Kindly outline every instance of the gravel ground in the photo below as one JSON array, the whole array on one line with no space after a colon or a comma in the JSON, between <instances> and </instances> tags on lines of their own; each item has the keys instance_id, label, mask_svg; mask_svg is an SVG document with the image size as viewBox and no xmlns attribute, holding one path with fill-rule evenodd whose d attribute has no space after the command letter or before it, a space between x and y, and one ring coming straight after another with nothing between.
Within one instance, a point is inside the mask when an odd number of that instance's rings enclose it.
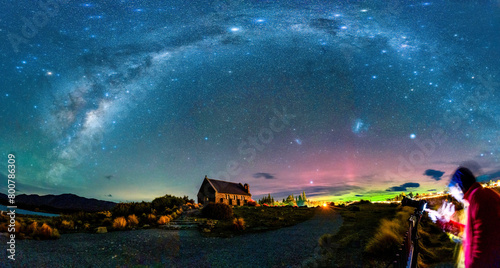
<instances>
[{"instance_id":1,"label":"gravel ground","mask_svg":"<svg viewBox=\"0 0 500 268\"><path fill-rule=\"evenodd\" d=\"M248 234L230 238L206 238L202 236L195 230L182 230L178 231L154 229L117 232L103 234L87 234L83 233L62 235L59 240L49 241L21 240L16 241L16 261L6 261L6 251L2 249L0 266L5 267L135 267L139 266L170 267L299 267L302 262L308 258L312 257L320 236L325 233L334 233L338 231L342 223L342 218L331 209L318 210L314 217L307 221L294 226L262 233ZM0 243L4 249L6 245L6 237L1 237Z\"/></svg>"}]
</instances>

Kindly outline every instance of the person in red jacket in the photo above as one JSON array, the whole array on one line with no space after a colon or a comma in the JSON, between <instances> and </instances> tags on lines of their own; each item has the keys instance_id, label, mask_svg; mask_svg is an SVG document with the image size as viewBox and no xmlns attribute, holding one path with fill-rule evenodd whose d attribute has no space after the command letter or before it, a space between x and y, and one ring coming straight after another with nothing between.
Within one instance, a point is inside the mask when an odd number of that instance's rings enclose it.
<instances>
[{"instance_id":1,"label":"person in red jacket","mask_svg":"<svg viewBox=\"0 0 500 268\"><path fill-rule=\"evenodd\" d=\"M459 167L453 175L449 185L450 193L456 200L469 204L467 212L467 222L465 226L463 245L465 260L465 266L468 268L483 267L500 267L500 194L493 190L488 188L484 188L477 182L475 177L471 171L464 167Z\"/></svg>"}]
</instances>

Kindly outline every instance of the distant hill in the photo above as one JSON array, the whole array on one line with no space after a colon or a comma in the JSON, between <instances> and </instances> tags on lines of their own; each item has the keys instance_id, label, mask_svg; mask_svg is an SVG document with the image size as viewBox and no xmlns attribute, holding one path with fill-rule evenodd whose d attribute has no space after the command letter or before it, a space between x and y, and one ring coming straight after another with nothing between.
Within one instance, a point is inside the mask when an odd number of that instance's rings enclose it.
<instances>
[{"instance_id":1,"label":"distant hill","mask_svg":"<svg viewBox=\"0 0 500 268\"><path fill-rule=\"evenodd\" d=\"M16 195L15 201L18 208L30 210L34 210L38 208L38 210L54 213L83 211L88 212L92 212L110 210L117 204L113 202L98 200L97 199L81 197L73 194L49 195L42 195L42 196L35 194L26 195L26 194ZM7 205L7 195L0 193L0 203Z\"/></svg>"}]
</instances>

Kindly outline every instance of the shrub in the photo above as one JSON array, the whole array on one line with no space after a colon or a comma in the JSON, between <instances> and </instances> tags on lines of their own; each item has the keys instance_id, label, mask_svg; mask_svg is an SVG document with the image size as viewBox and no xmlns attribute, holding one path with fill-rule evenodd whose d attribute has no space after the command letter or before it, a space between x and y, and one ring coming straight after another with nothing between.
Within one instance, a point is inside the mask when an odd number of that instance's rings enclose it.
<instances>
[{"instance_id":1,"label":"shrub","mask_svg":"<svg viewBox=\"0 0 500 268\"><path fill-rule=\"evenodd\" d=\"M49 226L48 224L44 223L41 227L37 228L33 236L37 238L44 239L57 239L61 236L60 235L57 229L54 228L54 229Z\"/></svg>"},{"instance_id":2,"label":"shrub","mask_svg":"<svg viewBox=\"0 0 500 268\"><path fill-rule=\"evenodd\" d=\"M124 229L126 227L127 223L127 222L124 217L117 217L119 218L115 218L113 222L113 228L118 229Z\"/></svg>"},{"instance_id":3,"label":"shrub","mask_svg":"<svg viewBox=\"0 0 500 268\"><path fill-rule=\"evenodd\" d=\"M108 218L112 216L112 213L109 211L102 211L97 213L100 214L106 217L108 217Z\"/></svg>"},{"instance_id":4,"label":"shrub","mask_svg":"<svg viewBox=\"0 0 500 268\"><path fill-rule=\"evenodd\" d=\"M112 212L113 216L125 216L129 214L130 214L132 206L130 203L119 203L113 207Z\"/></svg>"},{"instance_id":5,"label":"shrub","mask_svg":"<svg viewBox=\"0 0 500 268\"><path fill-rule=\"evenodd\" d=\"M171 218L168 216L161 216L159 220L158 219L158 224L163 225L168 224L166 223L170 222Z\"/></svg>"},{"instance_id":6,"label":"shrub","mask_svg":"<svg viewBox=\"0 0 500 268\"><path fill-rule=\"evenodd\" d=\"M70 220L69 221L67 220L62 220L62 221L59 227L62 229L64 229L69 230L74 229L74 222Z\"/></svg>"},{"instance_id":7,"label":"shrub","mask_svg":"<svg viewBox=\"0 0 500 268\"><path fill-rule=\"evenodd\" d=\"M8 230L8 224L6 223L0 223L0 232L7 232Z\"/></svg>"},{"instance_id":8,"label":"shrub","mask_svg":"<svg viewBox=\"0 0 500 268\"><path fill-rule=\"evenodd\" d=\"M24 227L23 226L22 223L16 220L15 223L15 232L18 233L22 230L20 229Z\"/></svg>"},{"instance_id":9,"label":"shrub","mask_svg":"<svg viewBox=\"0 0 500 268\"><path fill-rule=\"evenodd\" d=\"M254 206L254 207L258 205L256 201L252 200L249 200L247 203L248 206Z\"/></svg>"},{"instance_id":10,"label":"shrub","mask_svg":"<svg viewBox=\"0 0 500 268\"><path fill-rule=\"evenodd\" d=\"M128 217L128 221L127 221L129 226L137 226L139 222L138 219L135 214L130 215Z\"/></svg>"},{"instance_id":11,"label":"shrub","mask_svg":"<svg viewBox=\"0 0 500 268\"><path fill-rule=\"evenodd\" d=\"M151 203L151 207L157 210L158 211L163 211L167 208L171 208L178 207L183 205L188 201L182 198L169 195L164 195L166 196L155 198Z\"/></svg>"},{"instance_id":12,"label":"shrub","mask_svg":"<svg viewBox=\"0 0 500 268\"><path fill-rule=\"evenodd\" d=\"M34 234L38 228L38 223L35 221L29 225L27 229L27 232L30 234Z\"/></svg>"},{"instance_id":13,"label":"shrub","mask_svg":"<svg viewBox=\"0 0 500 268\"><path fill-rule=\"evenodd\" d=\"M353 211L360 211L360 207L359 206L351 205L347 207L348 210Z\"/></svg>"},{"instance_id":14,"label":"shrub","mask_svg":"<svg viewBox=\"0 0 500 268\"><path fill-rule=\"evenodd\" d=\"M148 214L147 218L150 223L152 223L156 222L156 216L153 214Z\"/></svg>"},{"instance_id":15,"label":"shrub","mask_svg":"<svg viewBox=\"0 0 500 268\"><path fill-rule=\"evenodd\" d=\"M231 219L233 216L233 210L229 205L221 203L210 203L202 209L202 213L205 217L213 219L224 220Z\"/></svg>"},{"instance_id":16,"label":"shrub","mask_svg":"<svg viewBox=\"0 0 500 268\"><path fill-rule=\"evenodd\" d=\"M243 218L235 218L233 221L233 226L236 230L241 231L245 229L245 222Z\"/></svg>"},{"instance_id":17,"label":"shrub","mask_svg":"<svg viewBox=\"0 0 500 268\"><path fill-rule=\"evenodd\" d=\"M113 223L112 219L110 218L104 218L106 219L102 220L102 225L106 226L107 227L111 226Z\"/></svg>"}]
</instances>

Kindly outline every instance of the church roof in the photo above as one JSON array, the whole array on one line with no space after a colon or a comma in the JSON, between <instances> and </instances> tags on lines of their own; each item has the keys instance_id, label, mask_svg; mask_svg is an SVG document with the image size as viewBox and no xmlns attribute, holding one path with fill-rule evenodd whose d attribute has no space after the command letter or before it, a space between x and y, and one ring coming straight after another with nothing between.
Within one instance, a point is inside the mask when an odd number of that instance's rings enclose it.
<instances>
[{"instance_id":1,"label":"church roof","mask_svg":"<svg viewBox=\"0 0 500 268\"><path fill-rule=\"evenodd\" d=\"M218 180L213 179L205 178L213 187L217 192L221 193L232 194L243 195L247 195L251 196L251 194L246 192L244 187L241 183L237 183L229 182Z\"/></svg>"}]
</instances>

